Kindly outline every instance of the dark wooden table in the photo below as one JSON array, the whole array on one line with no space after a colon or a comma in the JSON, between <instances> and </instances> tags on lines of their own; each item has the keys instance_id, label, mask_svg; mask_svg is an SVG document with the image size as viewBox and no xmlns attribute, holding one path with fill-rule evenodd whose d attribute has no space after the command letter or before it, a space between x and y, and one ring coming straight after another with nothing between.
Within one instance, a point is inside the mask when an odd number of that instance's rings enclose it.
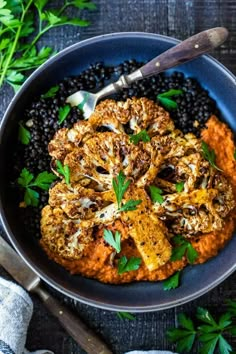
<instances>
[{"instance_id":1,"label":"dark wooden table","mask_svg":"<svg viewBox=\"0 0 236 354\"><path fill-rule=\"evenodd\" d=\"M97 5L97 10L87 16L92 22L91 26L81 29L69 27L62 29L55 30L44 37L43 43L53 45L59 50L78 41L100 34L124 31L141 31L158 33L183 39L195 33L211 27L224 26L230 30L230 37L227 43L212 54L236 75L236 0L230 0L147 0L94 0ZM223 309L223 298L236 298L236 272L219 286L202 297L183 306L160 312L137 314L135 321L119 320L114 313L90 307L76 302L62 295L51 289L55 296L65 303L81 316L81 318L103 337L110 346L114 353L119 354L132 349L174 349L174 347L166 341L165 334L166 330L176 324L176 317L179 312L193 313L198 305L208 307L215 314L219 314ZM37 298L33 296L34 304L34 313L29 329L27 341L27 347L31 350L42 348L50 349L57 354L80 354L85 353L78 346L47 311ZM1 92L0 109L1 118L12 96L11 89L6 88ZM0 268L0 275L10 279L6 272ZM231 344L236 348L236 342Z\"/></svg>"}]
</instances>

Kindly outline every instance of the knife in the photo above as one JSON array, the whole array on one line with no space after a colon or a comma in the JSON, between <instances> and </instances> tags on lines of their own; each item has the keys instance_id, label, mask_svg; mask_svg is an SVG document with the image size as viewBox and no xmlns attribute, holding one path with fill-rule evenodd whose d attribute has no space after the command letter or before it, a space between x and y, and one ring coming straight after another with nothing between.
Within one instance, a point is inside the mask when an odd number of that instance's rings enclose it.
<instances>
[{"instance_id":1,"label":"knife","mask_svg":"<svg viewBox=\"0 0 236 354\"><path fill-rule=\"evenodd\" d=\"M54 298L44 289L40 283L40 279L25 263L18 255L0 235L0 265L20 284L28 291L36 293L44 303L49 311L56 317L64 328L77 343L89 354L112 354L112 353L104 342L90 329L75 315L68 309Z\"/></svg>"}]
</instances>

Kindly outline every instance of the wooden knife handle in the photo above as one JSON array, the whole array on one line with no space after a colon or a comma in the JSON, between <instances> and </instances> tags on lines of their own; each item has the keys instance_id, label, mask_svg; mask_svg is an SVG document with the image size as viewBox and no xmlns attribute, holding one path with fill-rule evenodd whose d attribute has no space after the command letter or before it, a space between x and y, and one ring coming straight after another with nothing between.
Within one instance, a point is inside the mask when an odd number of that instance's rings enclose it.
<instances>
[{"instance_id":1,"label":"wooden knife handle","mask_svg":"<svg viewBox=\"0 0 236 354\"><path fill-rule=\"evenodd\" d=\"M161 54L140 68L143 78L156 74L165 70L181 64L182 63L189 61L207 52L208 52L222 44L228 37L228 32L226 28L222 27L217 27L215 28L209 29L201 32L185 40Z\"/></svg>"},{"instance_id":2,"label":"wooden knife handle","mask_svg":"<svg viewBox=\"0 0 236 354\"><path fill-rule=\"evenodd\" d=\"M59 321L64 328L77 343L89 354L113 354L102 340L78 318L78 316L74 314L67 308L58 301L46 291L46 290L39 286L37 286L34 290L43 301L47 308Z\"/></svg>"}]
</instances>

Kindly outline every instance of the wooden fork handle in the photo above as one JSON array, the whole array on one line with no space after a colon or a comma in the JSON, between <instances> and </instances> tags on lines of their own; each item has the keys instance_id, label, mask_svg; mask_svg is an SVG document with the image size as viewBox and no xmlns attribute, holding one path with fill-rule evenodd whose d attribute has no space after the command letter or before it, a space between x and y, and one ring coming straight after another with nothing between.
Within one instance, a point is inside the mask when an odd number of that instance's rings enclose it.
<instances>
[{"instance_id":1,"label":"wooden fork handle","mask_svg":"<svg viewBox=\"0 0 236 354\"><path fill-rule=\"evenodd\" d=\"M161 54L140 68L143 78L156 74L165 70L181 64L182 63L189 61L207 52L208 52L222 44L228 37L228 32L226 28L222 27L217 27L215 28L209 29L199 33L185 40Z\"/></svg>"},{"instance_id":2,"label":"wooden fork handle","mask_svg":"<svg viewBox=\"0 0 236 354\"><path fill-rule=\"evenodd\" d=\"M89 354L113 354L107 346L91 329L87 327L85 323L81 321L77 315L73 314L70 310L60 303L46 291L46 290L39 286L37 286L34 290L43 301L47 308L59 321L64 328L77 343Z\"/></svg>"}]
</instances>

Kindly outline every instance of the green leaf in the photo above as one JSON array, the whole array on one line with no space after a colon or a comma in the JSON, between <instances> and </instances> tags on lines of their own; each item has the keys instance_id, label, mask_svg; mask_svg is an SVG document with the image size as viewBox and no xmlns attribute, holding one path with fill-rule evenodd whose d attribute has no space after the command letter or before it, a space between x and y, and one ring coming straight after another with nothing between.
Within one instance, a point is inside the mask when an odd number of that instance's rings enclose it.
<instances>
[{"instance_id":1,"label":"green leaf","mask_svg":"<svg viewBox=\"0 0 236 354\"><path fill-rule=\"evenodd\" d=\"M118 254L121 250L121 236L120 232L116 231L115 233L115 237L114 238L113 233L112 234L111 230L104 229L104 240L111 246L115 249Z\"/></svg>"},{"instance_id":2,"label":"green leaf","mask_svg":"<svg viewBox=\"0 0 236 354\"><path fill-rule=\"evenodd\" d=\"M169 98L175 96L177 96L183 94L183 90L179 89L171 89L167 91L162 93L157 96L159 99L160 97Z\"/></svg>"},{"instance_id":3,"label":"green leaf","mask_svg":"<svg viewBox=\"0 0 236 354\"><path fill-rule=\"evenodd\" d=\"M24 194L24 201L27 206L31 205L36 207L37 205L38 207L39 201L39 193L32 189L28 187L27 187Z\"/></svg>"},{"instance_id":4,"label":"green leaf","mask_svg":"<svg viewBox=\"0 0 236 354\"><path fill-rule=\"evenodd\" d=\"M48 0L35 0L34 3L34 4L41 13L42 11L47 3L48 3Z\"/></svg>"},{"instance_id":5,"label":"green leaf","mask_svg":"<svg viewBox=\"0 0 236 354\"><path fill-rule=\"evenodd\" d=\"M25 168L23 168L19 177L17 180L18 184L21 186L26 188L30 183L33 179L34 177L32 173Z\"/></svg>"},{"instance_id":6,"label":"green leaf","mask_svg":"<svg viewBox=\"0 0 236 354\"><path fill-rule=\"evenodd\" d=\"M162 194L163 194L163 191L159 188L153 185L150 185L149 188L151 196L152 201L155 203L158 202L156 203L162 204L164 201Z\"/></svg>"},{"instance_id":7,"label":"green leaf","mask_svg":"<svg viewBox=\"0 0 236 354\"><path fill-rule=\"evenodd\" d=\"M204 308L200 307L198 307L197 310L196 317L203 322L209 324L215 328L216 329L218 329L218 326L214 319L208 310Z\"/></svg>"},{"instance_id":8,"label":"green leaf","mask_svg":"<svg viewBox=\"0 0 236 354\"><path fill-rule=\"evenodd\" d=\"M31 134L30 134L29 130L28 130L23 126L21 122L19 123L18 138L19 140L22 144L27 145L29 144L31 138Z\"/></svg>"},{"instance_id":9,"label":"green leaf","mask_svg":"<svg viewBox=\"0 0 236 354\"><path fill-rule=\"evenodd\" d=\"M25 79L24 75L23 75L20 73L16 71L15 71L11 70L13 71L8 71L7 74L7 78L6 78L9 83L16 83L20 84L23 83L24 79Z\"/></svg>"},{"instance_id":10,"label":"green leaf","mask_svg":"<svg viewBox=\"0 0 236 354\"><path fill-rule=\"evenodd\" d=\"M208 342L214 340L218 335L218 334L214 332L215 333L210 332L212 333L208 332L210 333L206 333L199 335L199 337L198 338L200 342Z\"/></svg>"},{"instance_id":11,"label":"green leaf","mask_svg":"<svg viewBox=\"0 0 236 354\"><path fill-rule=\"evenodd\" d=\"M97 8L96 4L88 0L76 0L72 1L72 4L82 10L85 9L91 10L95 10Z\"/></svg>"},{"instance_id":12,"label":"green leaf","mask_svg":"<svg viewBox=\"0 0 236 354\"><path fill-rule=\"evenodd\" d=\"M181 236L182 235L178 235L172 238L173 243L176 245L172 250L172 252L171 259L172 261L181 260L184 255L186 255L186 257L189 263L192 264L195 262L198 256L198 253L189 241Z\"/></svg>"},{"instance_id":13,"label":"green leaf","mask_svg":"<svg viewBox=\"0 0 236 354\"><path fill-rule=\"evenodd\" d=\"M187 246L187 250L186 254L187 260L188 260L190 264L194 264L194 263L198 257L198 253L195 249L190 242L189 242Z\"/></svg>"},{"instance_id":14,"label":"green leaf","mask_svg":"<svg viewBox=\"0 0 236 354\"><path fill-rule=\"evenodd\" d=\"M236 326L233 326L227 329L227 330L231 335L236 336Z\"/></svg>"},{"instance_id":15,"label":"green leaf","mask_svg":"<svg viewBox=\"0 0 236 354\"><path fill-rule=\"evenodd\" d=\"M70 170L68 165L64 165L63 167L62 163L58 160L56 161L57 171L64 176L66 184L69 185L70 183Z\"/></svg>"},{"instance_id":16,"label":"green leaf","mask_svg":"<svg viewBox=\"0 0 236 354\"><path fill-rule=\"evenodd\" d=\"M190 352L193 346L195 338L195 334L191 334L185 337L186 338L180 339L177 343L177 348L176 348L178 352L182 352L187 351L185 352Z\"/></svg>"},{"instance_id":17,"label":"green leaf","mask_svg":"<svg viewBox=\"0 0 236 354\"><path fill-rule=\"evenodd\" d=\"M78 26L82 27L86 27L90 25L90 21L85 20L77 18L73 18L75 19L67 19L63 21L63 24L68 25Z\"/></svg>"},{"instance_id":18,"label":"green leaf","mask_svg":"<svg viewBox=\"0 0 236 354\"><path fill-rule=\"evenodd\" d=\"M221 334L219 337L219 346L220 354L230 354L232 351L232 347L225 339Z\"/></svg>"},{"instance_id":19,"label":"green leaf","mask_svg":"<svg viewBox=\"0 0 236 354\"><path fill-rule=\"evenodd\" d=\"M132 314L128 312L116 312L117 315L119 319L124 320L122 319L134 320L137 318Z\"/></svg>"},{"instance_id":20,"label":"green leaf","mask_svg":"<svg viewBox=\"0 0 236 354\"><path fill-rule=\"evenodd\" d=\"M226 300L226 302L228 310L231 314L231 315L236 316L236 301L230 300Z\"/></svg>"},{"instance_id":21,"label":"green leaf","mask_svg":"<svg viewBox=\"0 0 236 354\"><path fill-rule=\"evenodd\" d=\"M131 200L133 199L129 200L118 209L118 211L132 211L137 209L137 205L138 205L143 201L141 200Z\"/></svg>"},{"instance_id":22,"label":"green leaf","mask_svg":"<svg viewBox=\"0 0 236 354\"><path fill-rule=\"evenodd\" d=\"M215 161L216 156L215 153L214 149L210 149L208 145L205 141L202 141L201 146L202 151L203 155L203 156L211 165L211 166L220 171L222 171L221 169L216 166Z\"/></svg>"},{"instance_id":23,"label":"green leaf","mask_svg":"<svg viewBox=\"0 0 236 354\"><path fill-rule=\"evenodd\" d=\"M130 138L130 142L136 145L141 141L146 142L150 142L151 140L146 130L143 130L138 133L134 135L131 135Z\"/></svg>"},{"instance_id":24,"label":"green leaf","mask_svg":"<svg viewBox=\"0 0 236 354\"><path fill-rule=\"evenodd\" d=\"M36 178L35 181L30 185L33 186L40 188L44 190L48 190L53 181L55 181L57 178L54 174L50 173L46 172L48 171L44 171L40 173L39 173Z\"/></svg>"},{"instance_id":25,"label":"green leaf","mask_svg":"<svg viewBox=\"0 0 236 354\"><path fill-rule=\"evenodd\" d=\"M201 325L197 327L199 328L198 329L200 333L211 333L216 331L219 330L215 328L217 327L212 327L212 325Z\"/></svg>"},{"instance_id":26,"label":"green leaf","mask_svg":"<svg viewBox=\"0 0 236 354\"><path fill-rule=\"evenodd\" d=\"M117 177L112 179L112 185L115 193L118 206L118 209L120 209L122 199L131 182L130 180L126 180L126 178L123 172L121 171L120 171Z\"/></svg>"},{"instance_id":27,"label":"green leaf","mask_svg":"<svg viewBox=\"0 0 236 354\"><path fill-rule=\"evenodd\" d=\"M177 344L177 351L180 352L190 352L193 346L196 335L196 332L193 330L188 330L180 328L176 328L172 329L169 329L167 332L167 339L172 342L176 342Z\"/></svg>"},{"instance_id":28,"label":"green leaf","mask_svg":"<svg viewBox=\"0 0 236 354\"><path fill-rule=\"evenodd\" d=\"M220 316L218 323L219 326L222 330L230 325L232 322L231 318L231 314L228 312L224 313L224 314Z\"/></svg>"},{"instance_id":29,"label":"green leaf","mask_svg":"<svg viewBox=\"0 0 236 354\"><path fill-rule=\"evenodd\" d=\"M234 151L234 155L232 156L234 156L234 160L236 160L236 148Z\"/></svg>"},{"instance_id":30,"label":"green leaf","mask_svg":"<svg viewBox=\"0 0 236 354\"><path fill-rule=\"evenodd\" d=\"M168 110L176 110L178 106L176 102L168 98L160 97L158 97L158 100L162 105L163 106Z\"/></svg>"},{"instance_id":31,"label":"green leaf","mask_svg":"<svg viewBox=\"0 0 236 354\"><path fill-rule=\"evenodd\" d=\"M183 313L179 313L181 314L178 314L178 322L181 326L182 327L191 331L195 331L194 325L192 320Z\"/></svg>"},{"instance_id":32,"label":"green leaf","mask_svg":"<svg viewBox=\"0 0 236 354\"><path fill-rule=\"evenodd\" d=\"M61 124L67 117L70 112L71 108L71 106L69 105L65 105L64 107L60 107L59 110L59 116L58 123Z\"/></svg>"},{"instance_id":33,"label":"green leaf","mask_svg":"<svg viewBox=\"0 0 236 354\"><path fill-rule=\"evenodd\" d=\"M48 21L51 26L52 24L52 26L61 22L62 22L62 18L56 15L52 12L50 11L46 11L45 13L45 17Z\"/></svg>"},{"instance_id":34,"label":"green leaf","mask_svg":"<svg viewBox=\"0 0 236 354\"><path fill-rule=\"evenodd\" d=\"M10 39L9 38L5 38L1 40L0 43L0 51L2 51L8 47L10 43Z\"/></svg>"},{"instance_id":35,"label":"green leaf","mask_svg":"<svg viewBox=\"0 0 236 354\"><path fill-rule=\"evenodd\" d=\"M52 87L46 92L47 93L41 95L42 98L50 98L55 96L59 89L59 85L57 85Z\"/></svg>"},{"instance_id":36,"label":"green leaf","mask_svg":"<svg viewBox=\"0 0 236 354\"><path fill-rule=\"evenodd\" d=\"M133 257L132 257L128 259L127 258L126 256L122 256L118 261L118 273L119 275L124 273L125 272L136 270L140 267L141 262L141 258Z\"/></svg>"},{"instance_id":37,"label":"green leaf","mask_svg":"<svg viewBox=\"0 0 236 354\"><path fill-rule=\"evenodd\" d=\"M177 271L176 273L167 279L163 281L163 289L165 290L169 290L177 288L180 284L179 285L180 279L180 271Z\"/></svg>"},{"instance_id":38,"label":"green leaf","mask_svg":"<svg viewBox=\"0 0 236 354\"><path fill-rule=\"evenodd\" d=\"M178 247L174 247L172 250L172 252L170 260L172 261L181 260L185 254L186 252L186 245L185 244Z\"/></svg>"},{"instance_id":39,"label":"green leaf","mask_svg":"<svg viewBox=\"0 0 236 354\"><path fill-rule=\"evenodd\" d=\"M214 354L215 349L218 341L218 334L217 337L208 342L203 342L205 343L201 346L200 350L200 354Z\"/></svg>"},{"instance_id":40,"label":"green leaf","mask_svg":"<svg viewBox=\"0 0 236 354\"><path fill-rule=\"evenodd\" d=\"M182 182L179 182L175 184L176 190L178 193L182 192L184 188L184 181L180 181Z\"/></svg>"}]
</instances>

